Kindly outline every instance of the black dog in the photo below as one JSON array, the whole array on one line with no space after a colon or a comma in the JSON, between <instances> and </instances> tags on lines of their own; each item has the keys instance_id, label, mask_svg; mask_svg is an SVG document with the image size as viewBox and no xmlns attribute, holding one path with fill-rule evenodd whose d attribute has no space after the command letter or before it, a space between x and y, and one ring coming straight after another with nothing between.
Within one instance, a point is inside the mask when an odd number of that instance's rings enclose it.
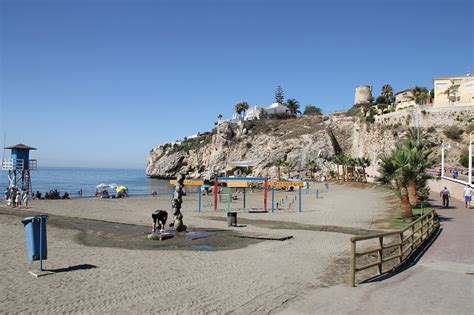
<instances>
[{"instance_id":1,"label":"black dog","mask_svg":"<svg viewBox=\"0 0 474 315\"><path fill-rule=\"evenodd\" d=\"M153 225L153 232L156 232L157 228L162 232L163 232L168 217L168 213L165 211L161 210L157 210L152 213Z\"/></svg>"}]
</instances>

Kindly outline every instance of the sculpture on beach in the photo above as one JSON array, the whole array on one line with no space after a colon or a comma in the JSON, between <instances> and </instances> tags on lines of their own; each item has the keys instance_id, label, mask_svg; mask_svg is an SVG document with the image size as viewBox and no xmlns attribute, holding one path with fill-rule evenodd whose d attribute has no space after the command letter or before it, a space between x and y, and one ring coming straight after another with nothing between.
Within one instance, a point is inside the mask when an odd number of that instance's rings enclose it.
<instances>
[{"instance_id":1,"label":"sculpture on beach","mask_svg":"<svg viewBox=\"0 0 474 315\"><path fill-rule=\"evenodd\" d=\"M182 201L182 196L185 195L184 185L184 181L185 177L183 174L178 174L173 197L172 204L174 220L171 224L171 226L174 226L177 232L181 232L186 230L186 226L183 222L183 216L180 210L181 210Z\"/></svg>"}]
</instances>

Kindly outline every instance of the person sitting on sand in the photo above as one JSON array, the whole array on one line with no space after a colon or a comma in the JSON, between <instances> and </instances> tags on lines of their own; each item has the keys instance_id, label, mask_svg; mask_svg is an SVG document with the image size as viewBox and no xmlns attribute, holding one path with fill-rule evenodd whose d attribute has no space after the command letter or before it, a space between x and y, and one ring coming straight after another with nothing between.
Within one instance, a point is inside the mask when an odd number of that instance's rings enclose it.
<instances>
[{"instance_id":1,"label":"person sitting on sand","mask_svg":"<svg viewBox=\"0 0 474 315\"><path fill-rule=\"evenodd\" d=\"M168 213L166 211L162 210L157 210L152 213L153 225L153 233L155 233L159 228L160 232L164 232L165 225L168 217Z\"/></svg>"}]
</instances>

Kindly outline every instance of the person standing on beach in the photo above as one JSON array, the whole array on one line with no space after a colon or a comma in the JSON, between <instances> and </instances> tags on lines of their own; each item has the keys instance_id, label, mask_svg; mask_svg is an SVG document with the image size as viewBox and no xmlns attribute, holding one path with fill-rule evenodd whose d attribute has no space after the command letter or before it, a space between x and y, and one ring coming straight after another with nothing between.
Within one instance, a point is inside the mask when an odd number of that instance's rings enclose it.
<instances>
[{"instance_id":1,"label":"person standing on beach","mask_svg":"<svg viewBox=\"0 0 474 315\"><path fill-rule=\"evenodd\" d=\"M440 197L442 197L443 203L443 207L447 208L449 207L449 203L450 193L446 186L440 193Z\"/></svg>"},{"instance_id":2,"label":"person standing on beach","mask_svg":"<svg viewBox=\"0 0 474 315\"><path fill-rule=\"evenodd\" d=\"M466 208L470 208L470 204L472 199L472 192L473 192L472 188L468 183L464 189L464 194L465 206Z\"/></svg>"},{"instance_id":3,"label":"person standing on beach","mask_svg":"<svg viewBox=\"0 0 474 315\"><path fill-rule=\"evenodd\" d=\"M23 190L22 193L22 199L24 207L27 209L28 207L29 196L27 191L25 190Z\"/></svg>"},{"instance_id":4,"label":"person standing on beach","mask_svg":"<svg viewBox=\"0 0 474 315\"><path fill-rule=\"evenodd\" d=\"M19 191L16 191L15 202L16 206L20 208L21 208L21 195Z\"/></svg>"}]
</instances>

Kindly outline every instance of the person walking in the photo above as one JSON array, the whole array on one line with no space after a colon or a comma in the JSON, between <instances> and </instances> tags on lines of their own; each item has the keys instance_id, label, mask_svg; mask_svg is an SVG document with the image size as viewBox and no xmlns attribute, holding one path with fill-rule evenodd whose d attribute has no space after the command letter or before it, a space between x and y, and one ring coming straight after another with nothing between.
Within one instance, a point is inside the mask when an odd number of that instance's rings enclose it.
<instances>
[{"instance_id":1,"label":"person walking","mask_svg":"<svg viewBox=\"0 0 474 315\"><path fill-rule=\"evenodd\" d=\"M450 193L446 186L440 193L440 197L442 197L443 203L443 207L447 208L449 207L449 203Z\"/></svg>"},{"instance_id":2,"label":"person walking","mask_svg":"<svg viewBox=\"0 0 474 315\"><path fill-rule=\"evenodd\" d=\"M464 196L465 206L466 208L470 208L470 204L472 199L472 192L473 192L472 188L468 183L464 189Z\"/></svg>"}]
</instances>

